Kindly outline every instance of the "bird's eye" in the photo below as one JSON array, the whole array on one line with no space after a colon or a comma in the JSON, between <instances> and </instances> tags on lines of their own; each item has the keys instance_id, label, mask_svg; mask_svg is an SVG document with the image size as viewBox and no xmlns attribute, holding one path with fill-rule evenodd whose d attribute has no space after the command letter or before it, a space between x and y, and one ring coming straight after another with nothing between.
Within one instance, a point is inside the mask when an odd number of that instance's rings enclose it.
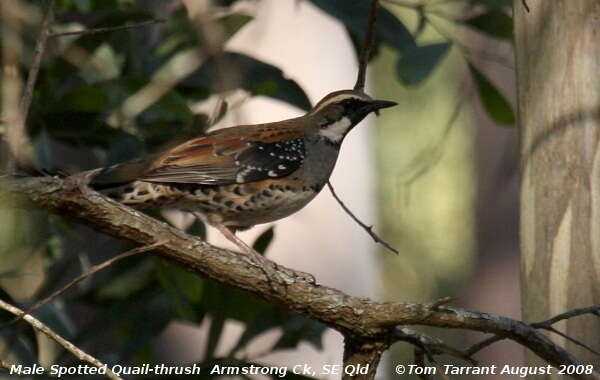
<instances>
[{"instance_id":1,"label":"bird's eye","mask_svg":"<svg viewBox=\"0 0 600 380\"><path fill-rule=\"evenodd\" d=\"M342 101L342 105L352 107L357 106L357 105L359 102L355 99L346 99Z\"/></svg>"}]
</instances>

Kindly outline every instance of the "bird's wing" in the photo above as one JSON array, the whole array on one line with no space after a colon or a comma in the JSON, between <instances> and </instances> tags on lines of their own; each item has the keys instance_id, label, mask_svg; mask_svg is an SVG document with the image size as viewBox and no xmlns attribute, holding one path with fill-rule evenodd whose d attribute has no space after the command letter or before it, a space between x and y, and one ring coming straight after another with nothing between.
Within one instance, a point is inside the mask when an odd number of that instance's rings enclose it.
<instances>
[{"instance_id":1,"label":"bird's wing","mask_svg":"<svg viewBox=\"0 0 600 380\"><path fill-rule=\"evenodd\" d=\"M251 126L242 126L219 130L202 137L191 140L168 151L159 158L140 179L151 182L174 183L194 183L210 185L219 185L254 182L270 178L277 178L286 176L297 170L303 163L305 152L301 129L297 128L293 119L284 122Z\"/></svg>"}]
</instances>

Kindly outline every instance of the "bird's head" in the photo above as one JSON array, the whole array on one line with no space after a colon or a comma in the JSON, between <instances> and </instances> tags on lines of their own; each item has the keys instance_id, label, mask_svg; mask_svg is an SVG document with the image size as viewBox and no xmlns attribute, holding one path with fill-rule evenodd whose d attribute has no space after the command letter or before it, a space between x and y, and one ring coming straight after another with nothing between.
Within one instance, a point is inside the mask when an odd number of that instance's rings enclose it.
<instances>
[{"instance_id":1,"label":"bird's head","mask_svg":"<svg viewBox=\"0 0 600 380\"><path fill-rule=\"evenodd\" d=\"M336 144L340 144L347 133L370 113L374 112L378 115L378 110L396 105L397 103L391 101L379 100L375 100L363 92L355 90L342 90L331 93L326 96L308 113L316 120L318 127L316 132L318 136L325 139L329 142Z\"/></svg>"}]
</instances>

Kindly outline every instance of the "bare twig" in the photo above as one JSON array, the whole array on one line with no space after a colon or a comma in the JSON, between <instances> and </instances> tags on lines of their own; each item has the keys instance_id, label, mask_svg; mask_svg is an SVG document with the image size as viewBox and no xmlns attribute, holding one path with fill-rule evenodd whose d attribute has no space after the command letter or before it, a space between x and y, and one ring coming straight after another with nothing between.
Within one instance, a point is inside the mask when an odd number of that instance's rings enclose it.
<instances>
[{"instance_id":1,"label":"bare twig","mask_svg":"<svg viewBox=\"0 0 600 380\"><path fill-rule=\"evenodd\" d=\"M417 350L427 357L427 358L431 363L435 363L434 354L429 347L424 341L425 339L422 334L403 326L398 326L400 327L395 328L392 335L392 339L394 342L403 341L413 345L416 351Z\"/></svg>"},{"instance_id":2,"label":"bare twig","mask_svg":"<svg viewBox=\"0 0 600 380\"><path fill-rule=\"evenodd\" d=\"M418 366L424 368L426 367L425 358L425 352L419 348L415 347L414 350L414 363ZM420 379L425 380L433 380L434 376L428 373L427 371L423 371L422 373L418 375Z\"/></svg>"},{"instance_id":3,"label":"bare twig","mask_svg":"<svg viewBox=\"0 0 600 380\"><path fill-rule=\"evenodd\" d=\"M373 226L369 226L364 223L359 219L353 213L341 200L336 193L331 183L328 180L327 185L331 193L336 200L348 215L372 237L375 242L382 245L394 253L399 254L399 251L393 247L388 243L379 237L373 230Z\"/></svg>"},{"instance_id":4,"label":"bare twig","mask_svg":"<svg viewBox=\"0 0 600 380\"><path fill-rule=\"evenodd\" d=\"M372 46L374 39L378 5L378 0L372 0L366 33L362 51L361 52L361 56L359 58L359 70L357 75L357 79L356 83L354 87L355 90L363 91L365 86L367 66L371 51Z\"/></svg>"},{"instance_id":5,"label":"bare twig","mask_svg":"<svg viewBox=\"0 0 600 380\"><path fill-rule=\"evenodd\" d=\"M554 324L563 320L587 314L591 314L596 315L600 310L600 305L595 305L595 306L580 308L569 311L555 316L547 320L542 322L532 323L531 326L538 328L545 328L546 326L550 326Z\"/></svg>"},{"instance_id":6,"label":"bare twig","mask_svg":"<svg viewBox=\"0 0 600 380\"><path fill-rule=\"evenodd\" d=\"M56 342L70 352L81 361L85 361L98 368L106 368L106 376L111 379L116 380L120 380L122 379L103 363L99 360L85 352L67 340L62 337L36 318L30 315L26 315L24 318L32 327L41 332ZM23 311L16 307L7 303L0 299L0 308L5 310L15 315L19 315L23 314Z\"/></svg>"},{"instance_id":7,"label":"bare twig","mask_svg":"<svg viewBox=\"0 0 600 380\"><path fill-rule=\"evenodd\" d=\"M0 367L3 368L8 369L6 370L11 370L12 366L12 365L8 363L1 359L0 360Z\"/></svg>"},{"instance_id":8,"label":"bare twig","mask_svg":"<svg viewBox=\"0 0 600 380\"><path fill-rule=\"evenodd\" d=\"M67 284L47 297L33 305L33 306L27 309L20 315L10 321L3 327L7 327L15 323L24 318L24 316L28 315L49 303L78 283L107 267L123 259L141 253L149 251L165 243L164 241L160 241L153 244L135 248L118 255L100 264L93 266L89 270L73 279Z\"/></svg>"},{"instance_id":9,"label":"bare twig","mask_svg":"<svg viewBox=\"0 0 600 380\"><path fill-rule=\"evenodd\" d=\"M600 353L584 343L562 332L551 326L544 326L538 328L543 329L552 332L568 340L577 345L586 349L596 355L600 355Z\"/></svg>"},{"instance_id":10,"label":"bare twig","mask_svg":"<svg viewBox=\"0 0 600 380\"><path fill-rule=\"evenodd\" d=\"M16 165L21 169L32 174L38 174L33 168L33 150L32 145L26 131L27 118L33 95L33 92L44 54L49 33L50 21L52 17L54 0L47 0L44 5L42 22L37 40L32 64L29 70L26 83L22 97L20 101L18 114L11 120L7 120L7 139L12 162L16 161ZM15 165L9 165L12 171Z\"/></svg>"},{"instance_id":11,"label":"bare twig","mask_svg":"<svg viewBox=\"0 0 600 380\"><path fill-rule=\"evenodd\" d=\"M600 355L600 353L595 350L582 342L569 336L553 327L552 325L563 320L587 314L597 315L600 310L600 304L595 306L582 308L572 310L558 315L545 321L531 324L532 327L540 329L544 329L552 332L572 342L573 343L582 347L597 355Z\"/></svg>"},{"instance_id":12,"label":"bare twig","mask_svg":"<svg viewBox=\"0 0 600 380\"><path fill-rule=\"evenodd\" d=\"M526 0L522 0L522 4L528 13L530 12L530 9L528 5Z\"/></svg>"},{"instance_id":13,"label":"bare twig","mask_svg":"<svg viewBox=\"0 0 600 380\"><path fill-rule=\"evenodd\" d=\"M50 22L53 11L54 0L47 0L44 7L43 14L44 14L39 35L36 43L34 59L33 60L32 65L29 71L24 93L21 103L21 112L23 116L23 125L27 124L26 123L28 113L32 100L33 92L45 50L49 34Z\"/></svg>"},{"instance_id":14,"label":"bare twig","mask_svg":"<svg viewBox=\"0 0 600 380\"><path fill-rule=\"evenodd\" d=\"M437 300L433 302L428 304L428 307L432 310L437 310L442 306L447 305L457 300L457 298L448 296L449 297L444 297Z\"/></svg>"},{"instance_id":15,"label":"bare twig","mask_svg":"<svg viewBox=\"0 0 600 380\"><path fill-rule=\"evenodd\" d=\"M587 314L597 315L600 310L600 305L576 309L560 314L545 321L530 324L530 326L536 329L544 329L557 334L571 341L576 344L581 346L598 355L600 354L588 346L578 341L555 329L552 325L563 320ZM493 336L482 340L482 341L471 346L466 352L471 356L494 343L506 339L504 336Z\"/></svg>"},{"instance_id":16,"label":"bare twig","mask_svg":"<svg viewBox=\"0 0 600 380\"><path fill-rule=\"evenodd\" d=\"M440 339L420 332L415 331L406 327L399 327L394 330L393 339L396 341L404 341L414 345L416 350L423 351L430 363L437 364L433 357L435 355L448 355L468 362L472 365L477 365L478 363L468 352L450 346Z\"/></svg>"},{"instance_id":17,"label":"bare twig","mask_svg":"<svg viewBox=\"0 0 600 380\"><path fill-rule=\"evenodd\" d=\"M158 23L162 23L166 21L165 19L153 19L138 23L119 26L89 29L79 30L75 31L57 32L50 33L48 37L59 37L75 35L85 35L103 33L119 31L132 29L139 28L151 25Z\"/></svg>"},{"instance_id":18,"label":"bare twig","mask_svg":"<svg viewBox=\"0 0 600 380\"><path fill-rule=\"evenodd\" d=\"M483 340L480 342L473 345L468 349L467 348L466 353L470 356L471 356L494 343L495 343L503 340L507 338L503 336L493 336Z\"/></svg>"}]
</instances>

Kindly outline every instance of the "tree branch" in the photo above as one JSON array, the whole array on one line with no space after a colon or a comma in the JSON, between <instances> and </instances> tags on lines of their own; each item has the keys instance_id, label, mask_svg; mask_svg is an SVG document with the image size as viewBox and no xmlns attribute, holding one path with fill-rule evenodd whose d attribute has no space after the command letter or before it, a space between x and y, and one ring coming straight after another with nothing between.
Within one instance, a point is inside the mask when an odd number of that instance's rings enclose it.
<instances>
[{"instance_id":1,"label":"tree branch","mask_svg":"<svg viewBox=\"0 0 600 380\"><path fill-rule=\"evenodd\" d=\"M0 182L0 204L41 208L55 214L64 216L113 236L143 246L165 241L153 251L167 259L178 263L188 270L252 294L261 299L280 306L290 311L319 321L341 332L353 345L369 341L385 342L398 325L422 325L473 330L498 335L515 341L525 346L552 365L582 364L579 360L528 324L501 316L442 306L437 302L428 305L415 303L383 303L364 298L350 296L338 290L312 282L310 278L300 272L279 266L277 270L286 283L284 287L272 287L262 270L244 255L217 248L195 237L112 200L94 191L85 185L93 172L86 172L62 179L49 177L9 179ZM600 378L598 374L581 375L580 378ZM348 357L355 356L349 352Z\"/></svg>"},{"instance_id":2,"label":"tree branch","mask_svg":"<svg viewBox=\"0 0 600 380\"><path fill-rule=\"evenodd\" d=\"M373 226L369 226L364 223L357 217L353 213L338 196L333 187L330 181L328 181L327 185L332 195L345 212L361 227L370 235L375 242L382 245L394 253L399 254L399 251L377 235L373 230Z\"/></svg>"},{"instance_id":3,"label":"tree branch","mask_svg":"<svg viewBox=\"0 0 600 380\"><path fill-rule=\"evenodd\" d=\"M363 47L361 54L359 58L359 70L357 76L357 81L353 89L363 91L365 86L366 78L366 73L368 62L370 55L372 46L374 39L376 22L378 6L378 0L371 0L371 4L369 17Z\"/></svg>"},{"instance_id":4,"label":"tree branch","mask_svg":"<svg viewBox=\"0 0 600 380\"><path fill-rule=\"evenodd\" d=\"M356 339L346 334L344 341L344 346L343 365L344 369L366 370L365 372L355 373L345 370L342 376L342 380L357 379L355 378L373 379L382 355L389 347L392 342L388 339L381 340L381 339L372 340Z\"/></svg>"},{"instance_id":5,"label":"tree branch","mask_svg":"<svg viewBox=\"0 0 600 380\"><path fill-rule=\"evenodd\" d=\"M165 19L153 19L138 23L126 25L111 27L88 29L73 31L60 32L50 33L48 37L58 37L74 35L85 35L103 33L119 31L127 30L132 29L139 28L151 25L158 23L162 23L166 21Z\"/></svg>"},{"instance_id":6,"label":"tree branch","mask_svg":"<svg viewBox=\"0 0 600 380\"><path fill-rule=\"evenodd\" d=\"M33 148L26 131L27 119L33 95L33 92L44 54L47 41L49 34L50 22L52 17L54 0L47 0L44 5L43 12L43 17L32 63L28 73L27 80L22 97L20 101L18 113L13 118L6 120L7 128L7 138L8 144L12 157L19 168L30 173L38 173L33 167ZM15 167L10 167L11 171Z\"/></svg>"},{"instance_id":7,"label":"tree branch","mask_svg":"<svg viewBox=\"0 0 600 380\"><path fill-rule=\"evenodd\" d=\"M25 315L24 320L37 330L41 332L59 344L79 359L79 360L87 362L98 368L106 368L106 376L111 379L116 380L122 380L122 378L117 375L103 363L94 357L88 354L76 346L59 335L43 323L31 315ZM7 303L0 299L0 308L5 310L15 315L21 315L25 312L16 307Z\"/></svg>"}]
</instances>

